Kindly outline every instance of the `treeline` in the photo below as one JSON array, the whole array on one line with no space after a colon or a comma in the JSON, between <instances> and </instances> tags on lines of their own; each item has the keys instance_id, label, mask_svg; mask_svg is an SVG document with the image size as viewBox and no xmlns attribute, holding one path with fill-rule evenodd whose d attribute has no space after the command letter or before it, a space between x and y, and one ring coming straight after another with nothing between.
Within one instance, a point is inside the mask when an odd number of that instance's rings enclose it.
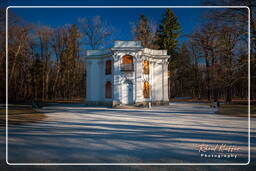
<instances>
[{"instance_id":1,"label":"treeline","mask_svg":"<svg viewBox=\"0 0 256 171\"><path fill-rule=\"evenodd\" d=\"M171 91L177 93L173 96L188 96L199 99L204 98L210 101L215 101L222 99L228 103L232 102L233 98L243 99L248 99L248 47L248 16L249 14L247 8L240 8L238 9L215 9L209 10L203 15L204 22L199 25L188 37L188 41L182 44L177 60L177 69L173 77L171 77L173 83L171 87ZM254 99L256 91L255 86L256 53L255 39L256 35L255 14L254 0L250 1L241 1L239 5L244 5L249 7L251 12L251 55L251 98ZM224 4L227 5L234 5L234 2L230 1L228 2L232 4ZM224 5L222 4L218 4L218 1L213 1L219 5Z\"/></svg>"},{"instance_id":2,"label":"treeline","mask_svg":"<svg viewBox=\"0 0 256 171\"><path fill-rule=\"evenodd\" d=\"M85 66L83 57L86 49L94 49L103 47L106 42L110 39L112 29L110 26L106 27L106 23L101 21L100 17L96 16L90 20L83 18L78 20L79 24L68 24L61 27L53 28L45 25L29 23L20 18L9 10L8 23L8 63L6 63L5 56L5 39L1 39L1 53L0 64L1 68L0 77L0 89L1 87L0 101L5 103L5 74L6 64L8 64L8 103L23 102L46 101L83 101L85 97L85 88L86 77ZM6 33L5 26L5 9L1 7L1 22L0 35L4 38Z\"/></svg>"},{"instance_id":3,"label":"treeline","mask_svg":"<svg viewBox=\"0 0 256 171\"><path fill-rule=\"evenodd\" d=\"M169 98L182 97L189 97L197 99L206 99L209 101L216 101L222 99L227 102L231 102L233 98L248 99L248 11L246 8L226 9L209 9L202 17L202 22L198 24L195 30L185 37L188 39L180 45L178 41L181 31L179 23L177 18L171 10L167 10L163 15L159 25L152 25L149 19L145 16L141 16L134 28L134 39L143 41L144 45L158 49L167 49L168 53L171 57L169 63ZM255 41L256 36L255 5L255 0L250 0L246 1L227 1L223 2L219 1L206 1L207 5L232 5L247 6L250 8L251 26L250 24L251 32L251 97L254 98L256 91L255 87L256 83L255 75L256 67L256 63L255 59L256 49Z\"/></svg>"},{"instance_id":4,"label":"treeline","mask_svg":"<svg viewBox=\"0 0 256 171\"><path fill-rule=\"evenodd\" d=\"M248 18L248 11L244 8L237 9L209 9L202 17L203 22L198 24L197 28L186 36L188 40L180 44L179 39L182 30L177 17L170 8L165 10L159 23L152 21L144 15L140 16L138 21L133 24L132 29L134 40L140 40L144 47L156 49L167 49L168 53L171 57L169 61L169 98L182 97L190 97L200 99L206 99L210 101L215 101L221 98L227 102L231 102L233 98L248 98L248 30L247 26ZM89 48L94 49L102 48L111 41L111 37L114 31L110 25L101 21L98 15L91 20L83 19L79 19L79 24L67 25L57 28L53 28L43 25L35 25L24 21L9 11L8 40L8 96L9 102L24 102L57 100L61 99L66 100L83 99L85 96L85 85L86 79L85 66L82 58L85 54L85 50ZM251 26L251 97L254 98L256 91L255 85L256 85L255 73L256 69L256 49L255 0L241 1L224 1L207 1L208 5L245 5L250 8ZM1 8L0 21L0 67L0 101L5 103L5 68L6 64L5 55L5 8Z\"/></svg>"},{"instance_id":5,"label":"treeline","mask_svg":"<svg viewBox=\"0 0 256 171\"><path fill-rule=\"evenodd\" d=\"M46 101L52 99L70 99L84 97L85 87L85 79L84 64L81 57L81 34L76 25L68 25L54 29L46 26L41 25L37 26L23 21L16 16L11 15L9 19L8 34L8 98L9 102ZM5 101L5 95L3 91L5 87L5 60L5 49L5 41L1 41L1 97L1 101ZM5 35L5 30L1 29L1 35Z\"/></svg>"},{"instance_id":6,"label":"treeline","mask_svg":"<svg viewBox=\"0 0 256 171\"><path fill-rule=\"evenodd\" d=\"M84 71L84 64L80 56L80 44L81 36L78 28L74 25L69 25L54 29L44 26L20 25L16 24L9 27L8 55L8 97L10 102L15 101L22 101L41 100L43 101L51 99L70 99L84 96L84 84L85 80Z\"/></svg>"}]
</instances>

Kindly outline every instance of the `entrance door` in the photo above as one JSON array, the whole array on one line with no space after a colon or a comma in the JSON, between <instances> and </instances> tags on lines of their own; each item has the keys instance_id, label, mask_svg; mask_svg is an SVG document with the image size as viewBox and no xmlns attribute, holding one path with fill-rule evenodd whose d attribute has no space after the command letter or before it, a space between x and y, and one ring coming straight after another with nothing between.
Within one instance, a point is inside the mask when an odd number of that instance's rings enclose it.
<instances>
[{"instance_id":1,"label":"entrance door","mask_svg":"<svg viewBox=\"0 0 256 171\"><path fill-rule=\"evenodd\" d=\"M131 81L128 81L124 82L124 83L122 87L122 103L128 105L133 104L133 85Z\"/></svg>"}]
</instances>

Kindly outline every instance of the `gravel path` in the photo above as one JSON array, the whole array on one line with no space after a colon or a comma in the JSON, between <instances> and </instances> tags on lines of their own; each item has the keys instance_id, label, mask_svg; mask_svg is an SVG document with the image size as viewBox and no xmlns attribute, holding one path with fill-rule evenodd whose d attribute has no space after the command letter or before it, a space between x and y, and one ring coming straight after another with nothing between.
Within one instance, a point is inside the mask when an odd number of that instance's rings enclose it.
<instances>
[{"instance_id":1,"label":"gravel path","mask_svg":"<svg viewBox=\"0 0 256 171\"><path fill-rule=\"evenodd\" d=\"M117 109L107 108L85 107L81 105L50 106L43 109L47 116L46 120L36 123L9 126L9 157L8 161L11 163L43 163L47 162L56 163L62 162L75 163L97 163L101 162L108 163L182 163L204 163L209 162L214 163L218 162L225 163L247 163L248 159L248 125L247 118L233 117L213 114L209 107L205 105L193 104L178 104L180 103L162 107L154 107L151 109ZM235 146L241 149L231 153L237 157L203 157L202 154L232 154L225 151L221 152L212 151L204 152L198 150L200 145L205 144L214 146L219 145ZM252 132L251 136L255 138L255 119L252 119ZM5 137L1 133L1 145ZM251 157L256 157L253 153Z\"/></svg>"}]
</instances>

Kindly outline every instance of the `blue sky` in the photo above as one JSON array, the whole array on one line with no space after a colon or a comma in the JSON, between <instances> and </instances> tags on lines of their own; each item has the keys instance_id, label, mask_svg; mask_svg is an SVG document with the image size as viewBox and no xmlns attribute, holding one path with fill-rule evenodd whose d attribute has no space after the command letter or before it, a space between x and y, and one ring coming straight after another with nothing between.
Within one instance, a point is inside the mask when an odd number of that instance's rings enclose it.
<instances>
[{"instance_id":1,"label":"blue sky","mask_svg":"<svg viewBox=\"0 0 256 171\"><path fill-rule=\"evenodd\" d=\"M115 39L124 40L132 40L131 26L131 22L137 22L139 15L144 14L150 19L157 23L159 22L163 13L166 9L149 9L143 8L137 9L131 8L127 9L106 9L98 8L90 9L86 8L80 9L73 9L69 8L61 9L46 9L40 8L36 9L26 8L20 9L10 9L25 20L36 24L39 23L47 25L53 27L61 26L67 24L76 24L79 17L80 18L91 18L97 15L101 16L101 19L106 21L115 28L116 31L114 37ZM51 0L38 1L26 0L21 1L15 0L7 1L7 6L30 6L32 5L37 6L46 5L44 6L55 5L61 6L74 5L81 5L85 6L94 5L103 5L122 6L126 5L149 6L167 6L165 5L173 6L196 5L200 5L202 4L201 0L181 1L167 1L160 0L156 1L142 0L133 1L133 0L128 1L106 0L102 0L78 1L80 0L73 1L61 0L63 1ZM201 16L204 11L203 9L192 9L184 8L180 9L174 8L172 9L178 18L182 29L182 34L180 37L180 42L185 41L186 39L186 35L193 31L201 19Z\"/></svg>"}]
</instances>

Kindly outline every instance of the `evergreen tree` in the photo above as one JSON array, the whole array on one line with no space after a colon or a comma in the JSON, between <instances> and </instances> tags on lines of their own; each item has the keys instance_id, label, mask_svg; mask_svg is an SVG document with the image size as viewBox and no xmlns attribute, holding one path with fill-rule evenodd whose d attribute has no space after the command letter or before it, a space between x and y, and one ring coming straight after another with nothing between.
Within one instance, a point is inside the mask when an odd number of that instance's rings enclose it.
<instances>
[{"instance_id":1,"label":"evergreen tree","mask_svg":"<svg viewBox=\"0 0 256 171\"><path fill-rule=\"evenodd\" d=\"M181 32L181 29L177 18L173 12L172 13L171 9L167 9L163 15L160 23L156 33L156 42L160 49L166 49L168 54L169 55L170 55L168 67L169 73L169 80L168 84L169 90L169 98L173 96L173 92L172 90L174 86L175 75L177 67L177 62L178 46L178 42L177 38L178 38Z\"/></svg>"},{"instance_id":2,"label":"evergreen tree","mask_svg":"<svg viewBox=\"0 0 256 171\"><path fill-rule=\"evenodd\" d=\"M162 15L162 19L156 34L157 34L157 44L159 45L160 49L166 49L168 50L168 54L172 56L176 56L177 54L178 42L177 38L178 38L181 32L180 24L179 23L177 18L171 9L167 9L163 16Z\"/></svg>"}]
</instances>

